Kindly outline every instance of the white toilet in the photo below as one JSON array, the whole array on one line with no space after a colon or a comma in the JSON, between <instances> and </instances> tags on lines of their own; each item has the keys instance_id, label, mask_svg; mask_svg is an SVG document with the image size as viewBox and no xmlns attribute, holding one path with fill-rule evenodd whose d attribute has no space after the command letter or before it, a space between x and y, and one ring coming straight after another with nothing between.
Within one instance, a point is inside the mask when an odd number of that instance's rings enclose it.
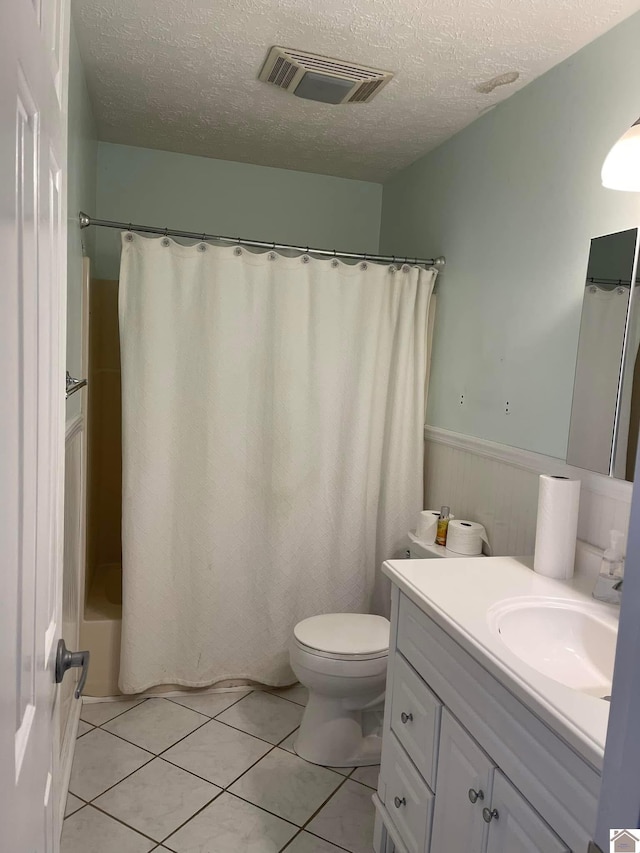
<instances>
[{"instance_id":1,"label":"white toilet","mask_svg":"<svg viewBox=\"0 0 640 853\"><path fill-rule=\"evenodd\" d=\"M341 767L371 765L380 763L382 719L389 641L390 623L386 618L367 614L337 613L311 617L296 624L290 651L291 666L298 679L309 691L309 698L294 745L295 752L307 761L320 765Z\"/></svg>"}]
</instances>

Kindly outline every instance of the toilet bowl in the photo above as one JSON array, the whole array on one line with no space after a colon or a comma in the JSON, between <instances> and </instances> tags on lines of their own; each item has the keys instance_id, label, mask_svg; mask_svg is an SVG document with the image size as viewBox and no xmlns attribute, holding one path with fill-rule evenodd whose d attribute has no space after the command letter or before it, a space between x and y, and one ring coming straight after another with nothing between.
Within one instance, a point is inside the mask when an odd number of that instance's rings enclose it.
<instances>
[{"instance_id":1,"label":"toilet bowl","mask_svg":"<svg viewBox=\"0 0 640 853\"><path fill-rule=\"evenodd\" d=\"M290 649L290 664L298 680L309 689L309 698L294 745L295 752L307 761L320 765L340 767L371 765L380 763L382 721L390 629L389 621L383 617L365 614L341 613L316 616L304 620L296 625Z\"/></svg>"}]
</instances>

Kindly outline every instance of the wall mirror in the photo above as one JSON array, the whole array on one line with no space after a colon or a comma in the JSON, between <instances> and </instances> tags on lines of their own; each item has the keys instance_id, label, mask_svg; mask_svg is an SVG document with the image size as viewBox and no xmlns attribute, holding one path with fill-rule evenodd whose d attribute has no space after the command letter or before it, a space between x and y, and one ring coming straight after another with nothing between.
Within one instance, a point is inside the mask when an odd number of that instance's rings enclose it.
<instances>
[{"instance_id":1,"label":"wall mirror","mask_svg":"<svg viewBox=\"0 0 640 853\"><path fill-rule=\"evenodd\" d=\"M633 480L633 476L640 424L640 296L638 292L638 228L594 238L591 243L583 301L567 455L568 464L622 479Z\"/></svg>"}]
</instances>

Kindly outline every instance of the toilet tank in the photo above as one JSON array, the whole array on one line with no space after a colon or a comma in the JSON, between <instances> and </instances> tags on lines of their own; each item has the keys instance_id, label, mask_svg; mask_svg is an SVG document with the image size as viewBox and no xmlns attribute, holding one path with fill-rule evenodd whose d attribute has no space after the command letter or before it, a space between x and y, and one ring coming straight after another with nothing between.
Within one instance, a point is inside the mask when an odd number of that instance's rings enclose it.
<instances>
[{"instance_id":1,"label":"toilet tank","mask_svg":"<svg viewBox=\"0 0 640 853\"><path fill-rule=\"evenodd\" d=\"M420 559L443 558L450 555L444 546L434 544L430 545L424 543L416 538L415 534L409 531L407 541L406 558L413 559Z\"/></svg>"},{"instance_id":2,"label":"toilet tank","mask_svg":"<svg viewBox=\"0 0 640 853\"><path fill-rule=\"evenodd\" d=\"M450 551L444 546L434 544L429 545L416 538L415 533L408 532L407 547L405 553L405 557L409 559L455 558L460 558L462 555ZM476 555L481 557L484 555Z\"/></svg>"}]
</instances>

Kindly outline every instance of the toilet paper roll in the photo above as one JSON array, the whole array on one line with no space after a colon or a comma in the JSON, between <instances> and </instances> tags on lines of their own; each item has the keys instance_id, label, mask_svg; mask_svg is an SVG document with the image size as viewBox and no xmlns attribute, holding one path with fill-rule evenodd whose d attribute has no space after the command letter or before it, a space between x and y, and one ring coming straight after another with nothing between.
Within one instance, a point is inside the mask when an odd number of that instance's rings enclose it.
<instances>
[{"instance_id":1,"label":"toilet paper roll","mask_svg":"<svg viewBox=\"0 0 640 853\"><path fill-rule=\"evenodd\" d=\"M437 522L440 514L439 510L425 510L419 513L416 529L416 537L424 543L430 545L434 544L437 530Z\"/></svg>"},{"instance_id":2,"label":"toilet paper roll","mask_svg":"<svg viewBox=\"0 0 640 853\"><path fill-rule=\"evenodd\" d=\"M489 544L486 530L482 524L465 520L455 520L449 522L448 529L446 546L447 550L465 556L476 556L481 554L483 549L484 542L489 550Z\"/></svg>"},{"instance_id":3,"label":"toilet paper roll","mask_svg":"<svg viewBox=\"0 0 640 853\"><path fill-rule=\"evenodd\" d=\"M534 571L548 577L563 579L571 578L574 571L580 492L581 481L567 478L547 475L541 475L539 479L539 491L534 563Z\"/></svg>"}]
</instances>

